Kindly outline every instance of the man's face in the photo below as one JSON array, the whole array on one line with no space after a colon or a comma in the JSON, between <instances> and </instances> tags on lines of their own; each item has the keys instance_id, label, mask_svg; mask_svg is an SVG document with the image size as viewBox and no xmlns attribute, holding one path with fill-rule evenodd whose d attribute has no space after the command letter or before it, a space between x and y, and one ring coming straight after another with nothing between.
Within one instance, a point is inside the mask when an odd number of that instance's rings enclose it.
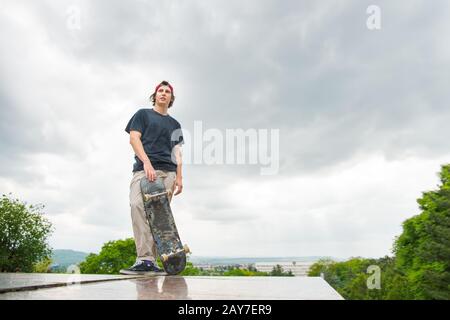
<instances>
[{"instance_id":1,"label":"man's face","mask_svg":"<svg viewBox=\"0 0 450 320\"><path fill-rule=\"evenodd\" d=\"M159 87L156 93L156 97L155 99L157 104L169 104L171 100L172 94L170 87L164 85Z\"/></svg>"}]
</instances>

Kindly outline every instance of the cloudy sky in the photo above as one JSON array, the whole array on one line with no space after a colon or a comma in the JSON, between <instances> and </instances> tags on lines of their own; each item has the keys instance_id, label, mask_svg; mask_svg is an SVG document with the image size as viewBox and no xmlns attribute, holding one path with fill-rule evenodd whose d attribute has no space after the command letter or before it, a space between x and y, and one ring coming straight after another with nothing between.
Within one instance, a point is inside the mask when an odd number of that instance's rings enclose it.
<instances>
[{"instance_id":1,"label":"cloudy sky","mask_svg":"<svg viewBox=\"0 0 450 320\"><path fill-rule=\"evenodd\" d=\"M437 175L442 164L449 163L450 44L444 39L450 28L450 4L446 1L260 1L114 1L108 0L32 1L2 0L0 7L1 58L0 63L0 191L28 202L45 204L45 216L53 223L55 231L50 240L52 247L98 252L104 242L132 236L128 197L134 155L124 128L137 109L151 107L147 98L159 81L168 80L173 84L177 99L170 112L193 137L195 124L201 123L203 129L225 134L226 130L279 130L279 139L266 150L279 156L278 171L271 175L261 175L262 163L228 164L185 163L183 170L184 192L173 199L172 206L182 240L189 244L195 255L212 256L298 256L325 255L343 258L352 256L379 257L391 253L393 238L401 233L401 222L419 212L416 201L423 191L434 189L439 182ZM198 135L184 145L185 155L208 145ZM379 16L367 10L371 4L379 7ZM381 28L368 28L368 20ZM248 144L249 150L259 149L255 144ZM224 154L236 151L225 147Z\"/></svg>"}]
</instances>

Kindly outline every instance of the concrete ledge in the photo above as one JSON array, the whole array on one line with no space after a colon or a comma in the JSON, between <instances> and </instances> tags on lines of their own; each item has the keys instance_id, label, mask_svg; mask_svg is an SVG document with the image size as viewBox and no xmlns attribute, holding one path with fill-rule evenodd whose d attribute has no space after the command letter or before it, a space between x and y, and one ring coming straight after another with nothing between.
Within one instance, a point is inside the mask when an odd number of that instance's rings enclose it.
<instances>
[{"instance_id":1,"label":"concrete ledge","mask_svg":"<svg viewBox=\"0 0 450 320\"><path fill-rule=\"evenodd\" d=\"M51 300L55 299L72 300L139 300L143 299L158 300L242 300L344 300L326 281L319 277L193 277L171 276L157 276L151 277L86 275L18 274L0 274L0 282L3 292L0 296L0 300L9 299L36 299ZM5 286L5 277L10 282Z\"/></svg>"},{"instance_id":2,"label":"concrete ledge","mask_svg":"<svg viewBox=\"0 0 450 320\"><path fill-rule=\"evenodd\" d=\"M95 283L109 281L132 279L138 278L140 276L109 275L92 275L70 274L49 274L27 273L0 273L0 293L4 293L18 291L36 290L38 289L58 287L63 286L67 286L80 283L80 284Z\"/></svg>"}]
</instances>

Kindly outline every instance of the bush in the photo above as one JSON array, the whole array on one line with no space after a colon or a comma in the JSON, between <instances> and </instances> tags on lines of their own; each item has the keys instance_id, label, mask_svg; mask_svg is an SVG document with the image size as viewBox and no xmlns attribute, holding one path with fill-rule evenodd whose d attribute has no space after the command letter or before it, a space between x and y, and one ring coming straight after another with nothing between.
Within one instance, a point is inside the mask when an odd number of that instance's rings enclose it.
<instances>
[{"instance_id":1,"label":"bush","mask_svg":"<svg viewBox=\"0 0 450 320\"><path fill-rule=\"evenodd\" d=\"M0 202L0 272L33 272L34 265L51 257L51 249L47 241L48 237L52 232L52 227L50 222L44 218L41 210L45 207L42 205L29 205L16 199L12 199L6 195L2 195Z\"/></svg>"},{"instance_id":2,"label":"bush","mask_svg":"<svg viewBox=\"0 0 450 320\"><path fill-rule=\"evenodd\" d=\"M89 254L84 261L80 263L80 272L83 274L118 274L120 270L131 266L136 261L136 252L135 243L133 238L127 238L129 239L122 240L110 241L104 244L99 254Z\"/></svg>"},{"instance_id":3,"label":"bush","mask_svg":"<svg viewBox=\"0 0 450 320\"><path fill-rule=\"evenodd\" d=\"M441 182L437 190L424 192L422 198L417 200L422 213L407 220L403 223L403 232L396 240L394 246L394 251L397 257L397 267L406 275L413 294L414 299L441 299L446 300L450 299L450 177L450 165L444 165L439 174Z\"/></svg>"}]
</instances>

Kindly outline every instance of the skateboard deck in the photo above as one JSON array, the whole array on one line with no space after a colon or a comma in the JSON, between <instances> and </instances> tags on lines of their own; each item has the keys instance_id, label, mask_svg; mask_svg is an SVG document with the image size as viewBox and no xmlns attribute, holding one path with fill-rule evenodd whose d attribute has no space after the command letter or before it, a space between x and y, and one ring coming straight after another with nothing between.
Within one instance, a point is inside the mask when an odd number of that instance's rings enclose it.
<instances>
[{"instance_id":1,"label":"skateboard deck","mask_svg":"<svg viewBox=\"0 0 450 320\"><path fill-rule=\"evenodd\" d=\"M140 180L140 185L144 203L144 208L147 218L156 246L158 255L167 274L172 275L178 274L184 270L186 265L186 255L189 251L188 247L183 245L180 239L175 223L169 202L168 193L160 177L152 182L145 177Z\"/></svg>"}]
</instances>

